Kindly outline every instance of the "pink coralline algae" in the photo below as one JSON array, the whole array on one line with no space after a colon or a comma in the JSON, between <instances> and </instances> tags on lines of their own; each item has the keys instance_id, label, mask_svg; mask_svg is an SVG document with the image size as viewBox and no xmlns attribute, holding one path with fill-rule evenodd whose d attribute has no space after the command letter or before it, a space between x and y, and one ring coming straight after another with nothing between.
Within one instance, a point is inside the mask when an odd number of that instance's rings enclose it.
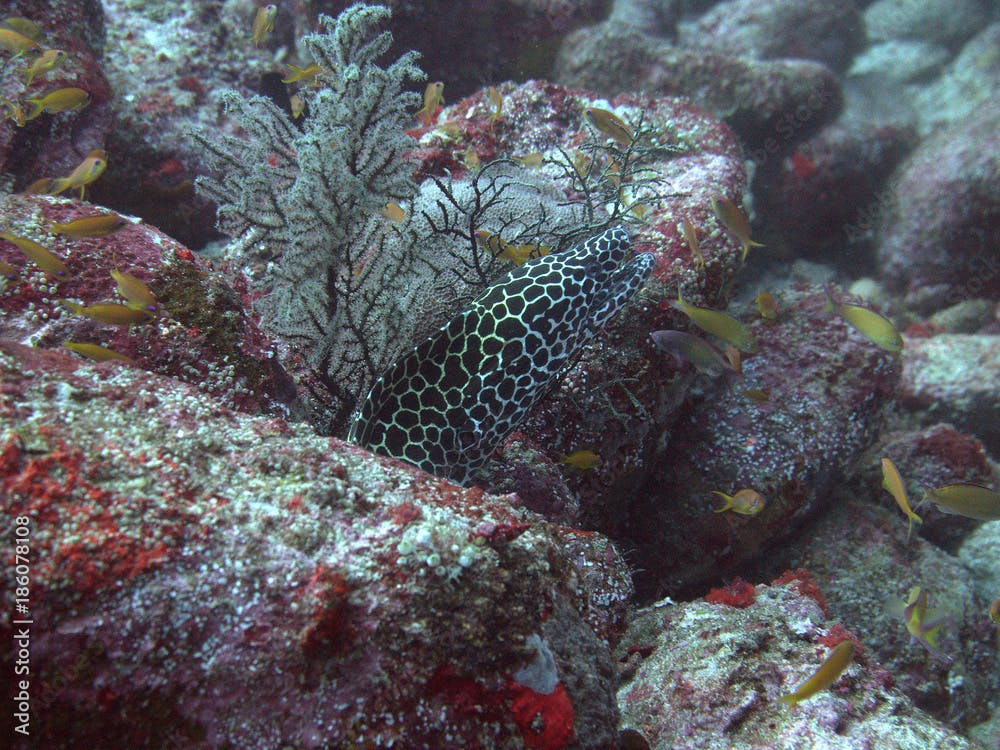
<instances>
[{"instance_id":1,"label":"pink coralline algae","mask_svg":"<svg viewBox=\"0 0 1000 750\"><path fill-rule=\"evenodd\" d=\"M71 274L65 279L54 279L25 258L11 242L0 242L0 259L19 268L19 278L0 289L0 301L5 313L0 322L0 338L29 341L36 346L61 349L64 341L95 343L135 360L138 367L178 378L226 400L229 404L253 411L298 409L296 386L278 363L270 343L244 310L244 300L209 265L189 250L147 224L130 220L121 229L102 237L75 238L53 233L50 224L98 214L106 210L61 198L14 194L3 199L3 231L33 239L64 260ZM121 303L111 271L126 271L146 284L158 299L160 311L151 321L130 326L103 323L70 313L60 301L65 299L81 304Z\"/></svg>"},{"instance_id":2,"label":"pink coralline algae","mask_svg":"<svg viewBox=\"0 0 1000 750\"><path fill-rule=\"evenodd\" d=\"M583 616L588 607L580 580L605 554L595 549L585 569L561 550L560 530L510 505L510 499L456 487L389 459L375 459L360 449L274 418L250 417L187 385L136 368L78 363L61 353L30 348L0 341L0 502L4 516L28 518L33 566L31 615L44 624L32 638L33 704L45 709L32 737L47 748L142 746L170 742L202 748L345 747L356 743L413 748L605 748L611 746L616 718L614 668L606 643L596 638ZM1 636L10 640L13 589L3 589ZM13 557L14 536L0 541L0 555Z\"/></svg>"}]
</instances>

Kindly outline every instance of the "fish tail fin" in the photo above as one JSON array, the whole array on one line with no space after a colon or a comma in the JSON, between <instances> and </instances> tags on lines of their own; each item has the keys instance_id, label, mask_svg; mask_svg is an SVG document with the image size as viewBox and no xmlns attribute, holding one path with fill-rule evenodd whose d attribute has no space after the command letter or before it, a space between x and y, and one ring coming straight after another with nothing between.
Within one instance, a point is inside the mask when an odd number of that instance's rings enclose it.
<instances>
[{"instance_id":1,"label":"fish tail fin","mask_svg":"<svg viewBox=\"0 0 1000 750\"><path fill-rule=\"evenodd\" d=\"M718 509L714 509L713 512L717 513L721 513L727 511L733 507L733 498L719 491L711 491L716 495L723 499L725 503L723 507Z\"/></svg>"}]
</instances>

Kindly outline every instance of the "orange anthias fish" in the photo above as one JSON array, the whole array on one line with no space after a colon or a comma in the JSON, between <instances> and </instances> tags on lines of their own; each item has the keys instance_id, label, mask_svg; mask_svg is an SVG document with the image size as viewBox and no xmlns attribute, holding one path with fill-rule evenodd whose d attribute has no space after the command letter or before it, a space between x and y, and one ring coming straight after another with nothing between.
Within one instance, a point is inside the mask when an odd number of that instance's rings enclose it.
<instances>
[{"instance_id":1,"label":"orange anthias fish","mask_svg":"<svg viewBox=\"0 0 1000 750\"><path fill-rule=\"evenodd\" d=\"M713 493L723 499L726 504L721 508L714 510L715 513L721 513L729 510L742 515L755 515L765 508L766 501L760 493L752 489L743 488L731 496L719 491L713 491Z\"/></svg>"},{"instance_id":2,"label":"orange anthias fish","mask_svg":"<svg viewBox=\"0 0 1000 750\"><path fill-rule=\"evenodd\" d=\"M883 477L882 487L891 494L899 507L909 520L907 541L912 533L913 522L921 524L923 520L910 507L904 483L894 463L888 458L881 458Z\"/></svg>"},{"instance_id":3,"label":"orange anthias fish","mask_svg":"<svg viewBox=\"0 0 1000 750\"><path fill-rule=\"evenodd\" d=\"M604 135L610 138L621 148L628 148L633 142L635 138L633 130L620 118L612 112L604 109L593 107L589 107L584 110L584 114L588 122Z\"/></svg>"},{"instance_id":4,"label":"orange anthias fish","mask_svg":"<svg viewBox=\"0 0 1000 750\"><path fill-rule=\"evenodd\" d=\"M66 59L67 55L63 50L53 49L46 50L27 66L18 70L24 77L25 85L30 86L34 79L44 75L58 66Z\"/></svg>"},{"instance_id":5,"label":"orange anthias fish","mask_svg":"<svg viewBox=\"0 0 1000 750\"><path fill-rule=\"evenodd\" d=\"M443 95L444 83L440 81L428 83L424 93L423 107L414 114L422 124L429 127L435 120L440 109L444 103Z\"/></svg>"},{"instance_id":6,"label":"orange anthias fish","mask_svg":"<svg viewBox=\"0 0 1000 750\"><path fill-rule=\"evenodd\" d=\"M63 306L74 314L90 318L96 322L120 325L130 325L147 322L152 319L152 315L146 311L133 308L126 305L114 304L102 304L85 306L64 299L60 301Z\"/></svg>"},{"instance_id":7,"label":"orange anthias fish","mask_svg":"<svg viewBox=\"0 0 1000 750\"><path fill-rule=\"evenodd\" d=\"M137 310L141 310L150 313L155 313L159 311L158 300L149 288L143 281L131 274L116 269L109 272L116 284L116 291L127 300L126 306Z\"/></svg>"},{"instance_id":8,"label":"orange anthias fish","mask_svg":"<svg viewBox=\"0 0 1000 750\"><path fill-rule=\"evenodd\" d=\"M530 259L547 255L552 251L550 247L538 244L516 244L506 242L496 234L485 230L477 230L476 235L477 244L494 256L517 265L522 265Z\"/></svg>"},{"instance_id":9,"label":"orange anthias fish","mask_svg":"<svg viewBox=\"0 0 1000 750\"><path fill-rule=\"evenodd\" d=\"M565 455L560 459L559 463L578 470L589 470L594 468L601 463L600 456L593 451L588 449L581 449Z\"/></svg>"},{"instance_id":10,"label":"orange anthias fish","mask_svg":"<svg viewBox=\"0 0 1000 750\"><path fill-rule=\"evenodd\" d=\"M695 306L683 300L680 289L678 289L678 300L670 302L671 306L688 316L694 324L706 331L736 346L742 353L754 353L757 347L756 340L749 328L736 319L723 312Z\"/></svg>"},{"instance_id":11,"label":"orange anthias fish","mask_svg":"<svg viewBox=\"0 0 1000 750\"><path fill-rule=\"evenodd\" d=\"M91 343L82 342L64 341L63 346L80 355L97 362L117 360L132 364L136 364L134 360L125 355L103 346Z\"/></svg>"},{"instance_id":12,"label":"orange anthias fish","mask_svg":"<svg viewBox=\"0 0 1000 750\"><path fill-rule=\"evenodd\" d=\"M269 4L258 9L253 21L252 28L251 39L255 46L259 47L265 40L268 33L272 31L274 27L274 22L277 12L277 6L273 4Z\"/></svg>"},{"instance_id":13,"label":"orange anthias fish","mask_svg":"<svg viewBox=\"0 0 1000 750\"><path fill-rule=\"evenodd\" d=\"M685 241L693 255L695 260L695 266L697 270L702 270L705 266L705 262L700 247L696 231L692 223L685 217L680 224Z\"/></svg>"},{"instance_id":14,"label":"orange anthias fish","mask_svg":"<svg viewBox=\"0 0 1000 750\"><path fill-rule=\"evenodd\" d=\"M85 107L90 103L91 97L89 93L82 89L75 87L68 87L54 90L44 95L27 99L32 108L25 116L25 121L30 121L38 117L43 113L55 114Z\"/></svg>"},{"instance_id":15,"label":"orange anthias fish","mask_svg":"<svg viewBox=\"0 0 1000 750\"><path fill-rule=\"evenodd\" d=\"M794 706L820 692L834 683L851 663L854 657L854 646L851 641L846 640L841 642L831 650L823 663L812 676L792 693L779 697L780 701L790 706Z\"/></svg>"},{"instance_id":16,"label":"orange anthias fish","mask_svg":"<svg viewBox=\"0 0 1000 750\"><path fill-rule=\"evenodd\" d=\"M713 210L720 223L742 243L741 260L745 261L750 247L762 247L765 245L751 240L751 230L749 221L744 213L731 201L725 197L719 196L711 200Z\"/></svg>"},{"instance_id":17,"label":"orange anthias fish","mask_svg":"<svg viewBox=\"0 0 1000 750\"><path fill-rule=\"evenodd\" d=\"M0 28L0 48L12 53L16 56L21 55L29 51L39 50L40 46L37 42L21 33L11 28Z\"/></svg>"},{"instance_id":18,"label":"orange anthias fish","mask_svg":"<svg viewBox=\"0 0 1000 750\"><path fill-rule=\"evenodd\" d=\"M106 153L103 149L93 149L73 171L69 176L52 180L49 190L50 194L57 195L68 189L80 188L80 198L83 199L85 187L96 179L103 173L107 166Z\"/></svg>"},{"instance_id":19,"label":"orange anthias fish","mask_svg":"<svg viewBox=\"0 0 1000 750\"><path fill-rule=\"evenodd\" d=\"M763 291L756 296L754 301L759 312L764 319L771 321L776 320L778 316L777 304L773 296L768 291Z\"/></svg>"},{"instance_id":20,"label":"orange anthias fish","mask_svg":"<svg viewBox=\"0 0 1000 750\"><path fill-rule=\"evenodd\" d=\"M60 279L67 279L70 275L69 270L60 258L38 243L31 240L8 233L2 232L0 237L18 247L23 254L43 271Z\"/></svg>"},{"instance_id":21,"label":"orange anthias fish","mask_svg":"<svg viewBox=\"0 0 1000 750\"><path fill-rule=\"evenodd\" d=\"M114 213L110 213L79 218L63 223L52 222L48 228L54 233L77 238L98 237L105 236L125 226L129 221Z\"/></svg>"}]
</instances>

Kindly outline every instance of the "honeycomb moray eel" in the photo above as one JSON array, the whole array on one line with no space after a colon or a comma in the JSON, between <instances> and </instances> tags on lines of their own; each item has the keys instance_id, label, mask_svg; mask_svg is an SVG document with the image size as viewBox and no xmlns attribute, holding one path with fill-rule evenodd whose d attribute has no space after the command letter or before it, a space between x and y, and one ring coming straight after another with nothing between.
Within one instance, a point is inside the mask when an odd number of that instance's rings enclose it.
<instances>
[{"instance_id":1,"label":"honeycomb moray eel","mask_svg":"<svg viewBox=\"0 0 1000 750\"><path fill-rule=\"evenodd\" d=\"M562 370L585 345L628 302L649 276L655 256L642 253L625 262L631 246L629 235L623 227L613 227L571 248L526 262L484 291L467 309L397 361L377 379L349 433L348 439L377 453L405 460L431 473L464 484L473 477L494 451L557 381Z\"/></svg>"}]
</instances>

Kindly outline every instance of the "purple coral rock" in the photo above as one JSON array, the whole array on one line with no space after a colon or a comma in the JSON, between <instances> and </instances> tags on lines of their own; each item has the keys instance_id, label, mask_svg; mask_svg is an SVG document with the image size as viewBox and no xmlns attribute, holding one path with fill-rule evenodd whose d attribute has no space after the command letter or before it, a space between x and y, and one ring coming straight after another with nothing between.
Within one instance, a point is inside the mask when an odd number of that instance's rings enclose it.
<instances>
[{"instance_id":1,"label":"purple coral rock","mask_svg":"<svg viewBox=\"0 0 1000 750\"><path fill-rule=\"evenodd\" d=\"M976 598L964 566L955 558L915 534L906 542L906 521L898 509L878 508L860 500L842 498L817 525L787 548L777 551L770 563L774 567L806 567L823 592L832 615L857 634L867 651L890 672L897 686L921 709L961 730L986 718L988 700L1000 687L1000 668L993 630L985 618L985 603ZM939 633L937 655L932 654L909 634L902 613L902 603L916 584L928 593L930 613L948 617Z\"/></svg>"},{"instance_id":2,"label":"purple coral rock","mask_svg":"<svg viewBox=\"0 0 1000 750\"><path fill-rule=\"evenodd\" d=\"M25 518L31 543L32 687L32 746L49 748L167 746L258 749L344 747L362 735L373 746L419 748L520 747L545 732L551 748L609 748L616 721L614 664L607 646L596 637L576 605L579 568L561 549L556 529L508 506L507 499L453 486L409 467L276 419L247 416L184 384L139 370L73 363L67 355L0 341L0 506L6 518ZM11 643L14 588L3 588L0 636ZM13 560L15 536L0 540L0 555Z\"/></svg>"},{"instance_id":3,"label":"purple coral rock","mask_svg":"<svg viewBox=\"0 0 1000 750\"><path fill-rule=\"evenodd\" d=\"M924 750L929 747L972 750L974 745L915 707L891 685L892 677L869 656L867 641L856 651L855 658L833 685L791 709L777 701L778 697L792 692L817 670L831 647L844 640L855 640L852 626L829 621L816 601L801 592L798 582L757 587L755 601L744 609L697 601L677 605L665 600L639 611L616 651L626 668L618 698L622 713L622 726L643 736L653 750L801 747L847 750L874 748L889 750Z\"/></svg>"},{"instance_id":4,"label":"purple coral rock","mask_svg":"<svg viewBox=\"0 0 1000 750\"><path fill-rule=\"evenodd\" d=\"M684 50L663 40L639 33L626 23L608 22L569 34L561 49L554 73L554 79L565 85L585 87L603 95L612 96L624 91L640 91L661 96L682 96L729 123L752 148L770 153L778 151L791 141L806 138L835 117L842 103L840 86L834 73L822 64L797 60L757 61L709 52Z\"/></svg>"},{"instance_id":5,"label":"purple coral rock","mask_svg":"<svg viewBox=\"0 0 1000 750\"><path fill-rule=\"evenodd\" d=\"M769 251L787 257L835 254L834 261L857 266L857 253L844 252L845 247L871 242L877 209L876 200L889 176L912 146L913 133L890 127L881 128L864 124L833 124L813 137L796 145L792 154L759 162L753 184L755 210L765 219L764 239Z\"/></svg>"},{"instance_id":6,"label":"purple coral rock","mask_svg":"<svg viewBox=\"0 0 1000 750\"><path fill-rule=\"evenodd\" d=\"M1000 113L996 106L991 106L924 141L899 169L891 187L891 194L881 219L878 251L882 278L895 290L916 293L924 286L945 287L937 295L941 308L970 297L1000 294L1000 264L997 259L1000 216L1000 134L995 126Z\"/></svg>"},{"instance_id":7,"label":"purple coral rock","mask_svg":"<svg viewBox=\"0 0 1000 750\"><path fill-rule=\"evenodd\" d=\"M628 493L616 492L590 510L601 518L600 528L625 547L634 546L637 588L644 596L683 591L709 578L738 572L747 561L796 530L808 514L823 507L874 438L885 407L894 396L899 376L898 358L877 348L837 317L823 312L823 292L815 286L776 295L780 318L772 323L750 314L759 352L744 361L742 383L710 382L680 410L656 454L647 459L645 476L636 476ZM723 505L713 490L732 494L740 488L753 488L766 498L765 508L754 516L712 512ZM649 367L664 390L671 381L668 357L653 353ZM744 389L763 391L767 400L752 400Z\"/></svg>"},{"instance_id":8,"label":"purple coral rock","mask_svg":"<svg viewBox=\"0 0 1000 750\"><path fill-rule=\"evenodd\" d=\"M64 198L17 194L2 199L7 231L39 242L65 261L71 276L57 280L40 270L9 242L0 241L0 259L19 268L19 278L0 289L0 338L27 342L40 347L61 349L64 341L98 344L133 359L138 367L190 382L234 406L251 411L299 409L295 383L276 361L272 346L244 309L244 301L207 262L151 226L131 219L120 229L103 237L75 238L52 233L50 222L66 222L107 210ZM129 272L144 282L158 299L160 310L149 322L132 325L103 323L70 313L59 301L65 299L84 305L125 302L116 292L116 283L109 273L114 270ZM123 367L117 363L105 367Z\"/></svg>"},{"instance_id":9,"label":"purple coral rock","mask_svg":"<svg viewBox=\"0 0 1000 750\"><path fill-rule=\"evenodd\" d=\"M681 46L696 51L711 51L719 54L746 56L760 59L795 58L814 60L825 64L836 70L843 70L864 43L864 33L860 14L851 0L768 0L730 0L717 5L693 24L681 27L678 41Z\"/></svg>"}]
</instances>

